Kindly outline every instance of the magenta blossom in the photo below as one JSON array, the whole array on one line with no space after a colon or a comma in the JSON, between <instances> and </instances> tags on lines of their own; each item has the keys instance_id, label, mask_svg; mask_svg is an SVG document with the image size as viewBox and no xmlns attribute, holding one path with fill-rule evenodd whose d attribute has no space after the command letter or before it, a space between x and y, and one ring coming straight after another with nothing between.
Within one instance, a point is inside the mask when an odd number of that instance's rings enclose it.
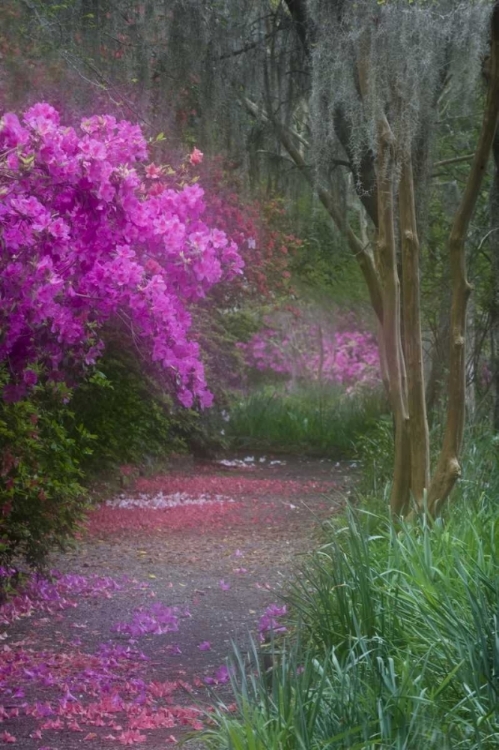
<instances>
[{"instance_id":1,"label":"magenta blossom","mask_svg":"<svg viewBox=\"0 0 499 750\"><path fill-rule=\"evenodd\" d=\"M260 371L269 371L290 378L299 378L308 382L321 380L343 386L349 393L353 389L378 386L381 382L378 347L372 334L351 326L346 330L338 330L307 321L283 316L282 325L265 327L251 338L248 343L238 343L238 347L244 354L248 366Z\"/></svg>"},{"instance_id":2,"label":"magenta blossom","mask_svg":"<svg viewBox=\"0 0 499 750\"><path fill-rule=\"evenodd\" d=\"M227 683L230 679L231 674L231 670L225 665L221 665L216 671L213 676L209 676L204 678L205 684L210 685L216 685L223 684Z\"/></svg>"},{"instance_id":3,"label":"magenta blossom","mask_svg":"<svg viewBox=\"0 0 499 750\"><path fill-rule=\"evenodd\" d=\"M273 634L286 632L287 628L283 624L279 622L279 619L287 614L287 610L286 605L280 606L274 603L268 606L259 621L258 629L260 640L264 641L268 636L272 637Z\"/></svg>"},{"instance_id":4,"label":"magenta blossom","mask_svg":"<svg viewBox=\"0 0 499 750\"><path fill-rule=\"evenodd\" d=\"M242 273L243 263L235 244L216 225L216 217L207 217L203 189L194 182L177 189L164 181L162 168L148 162L147 144L139 126L107 116L85 118L77 129L60 124L59 113L47 103L38 103L25 112L22 119L9 112L0 119L0 238L4 252L0 260L0 360L9 361L9 369L17 373L16 398L35 385L39 368L57 380L79 368L92 366L102 353L101 329L110 319L125 322L150 359L164 370L182 405L190 408L197 399L203 407L211 404L198 344L189 335L191 323L190 305L204 298L213 285ZM202 153L195 148L190 157L193 164L201 162Z\"/></svg>"}]
</instances>

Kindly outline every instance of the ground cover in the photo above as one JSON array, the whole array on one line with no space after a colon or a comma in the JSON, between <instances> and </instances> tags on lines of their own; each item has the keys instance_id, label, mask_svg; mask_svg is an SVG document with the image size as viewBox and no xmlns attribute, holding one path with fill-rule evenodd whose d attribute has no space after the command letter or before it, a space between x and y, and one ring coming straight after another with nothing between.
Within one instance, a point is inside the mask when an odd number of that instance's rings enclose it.
<instances>
[{"instance_id":1,"label":"ground cover","mask_svg":"<svg viewBox=\"0 0 499 750\"><path fill-rule=\"evenodd\" d=\"M243 456L236 459L199 464L136 480L90 513L85 531L73 552L51 559L51 565L59 571L49 579L31 578L20 595L8 597L0 608L0 743L35 750L72 750L76 748L138 746L161 749L204 727L206 708L214 703L216 694L230 700L229 677L225 660L234 641L244 650L249 631L257 638L273 623L278 626L282 608L281 593L301 554L311 549L318 522L343 504L352 482L350 465L327 461ZM3 579L9 580L9 570L3 570Z\"/></svg>"}]
</instances>

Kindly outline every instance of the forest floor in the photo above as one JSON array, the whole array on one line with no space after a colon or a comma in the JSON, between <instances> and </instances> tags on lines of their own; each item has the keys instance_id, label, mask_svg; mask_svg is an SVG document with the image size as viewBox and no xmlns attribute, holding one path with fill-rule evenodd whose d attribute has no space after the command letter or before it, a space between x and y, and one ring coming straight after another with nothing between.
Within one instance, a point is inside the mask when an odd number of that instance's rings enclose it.
<instances>
[{"instance_id":1,"label":"forest floor","mask_svg":"<svg viewBox=\"0 0 499 750\"><path fill-rule=\"evenodd\" d=\"M99 505L90 514L86 530L75 549L50 561L57 572L50 580L30 580L24 594L0 606L0 743L29 750L67 750L132 746L162 750L204 726L207 708L219 700L231 701L226 662L233 641L245 650L250 633L258 640L259 623L268 605L282 605L281 597L303 554L317 545L319 524L342 506L353 485L355 467L326 460L243 456L223 462L182 463L157 476L131 478L128 486ZM192 750L203 747L195 738L186 745Z\"/></svg>"}]
</instances>

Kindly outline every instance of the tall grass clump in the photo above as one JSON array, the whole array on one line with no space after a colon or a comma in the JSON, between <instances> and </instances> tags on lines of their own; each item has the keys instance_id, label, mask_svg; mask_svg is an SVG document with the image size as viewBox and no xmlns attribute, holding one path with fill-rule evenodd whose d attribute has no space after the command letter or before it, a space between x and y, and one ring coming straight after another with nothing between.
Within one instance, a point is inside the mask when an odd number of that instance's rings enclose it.
<instances>
[{"instance_id":1,"label":"tall grass clump","mask_svg":"<svg viewBox=\"0 0 499 750\"><path fill-rule=\"evenodd\" d=\"M238 400L230 410L230 420L224 428L234 447L242 449L320 455L326 455L336 458L355 458L357 454L356 445L360 436L365 430L366 424L375 422L387 409L385 397L378 391L366 391L348 395L340 388L310 384L291 390L276 386L263 387Z\"/></svg>"},{"instance_id":2,"label":"tall grass clump","mask_svg":"<svg viewBox=\"0 0 499 750\"><path fill-rule=\"evenodd\" d=\"M499 512L494 501L485 496L473 504L457 503L444 522L431 523L423 516L409 523L393 524L387 517L349 509L342 526L332 526L326 543L310 557L288 595L294 622L288 644L275 650L272 674L262 673L254 657L249 668L236 658L233 683L238 711L234 715L220 708L215 717L216 726L207 738L210 747L231 750L317 750L324 748L403 750L491 750L499 746Z\"/></svg>"}]
</instances>

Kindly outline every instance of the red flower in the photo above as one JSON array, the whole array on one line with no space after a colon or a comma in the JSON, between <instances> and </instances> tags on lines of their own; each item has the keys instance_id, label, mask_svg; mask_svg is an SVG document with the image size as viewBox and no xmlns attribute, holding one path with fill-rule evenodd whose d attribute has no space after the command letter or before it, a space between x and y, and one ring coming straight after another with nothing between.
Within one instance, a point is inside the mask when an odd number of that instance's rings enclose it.
<instances>
[{"instance_id":1,"label":"red flower","mask_svg":"<svg viewBox=\"0 0 499 750\"><path fill-rule=\"evenodd\" d=\"M201 151L196 148L194 148L189 158L191 165L197 165L201 163L202 163L204 155Z\"/></svg>"}]
</instances>

